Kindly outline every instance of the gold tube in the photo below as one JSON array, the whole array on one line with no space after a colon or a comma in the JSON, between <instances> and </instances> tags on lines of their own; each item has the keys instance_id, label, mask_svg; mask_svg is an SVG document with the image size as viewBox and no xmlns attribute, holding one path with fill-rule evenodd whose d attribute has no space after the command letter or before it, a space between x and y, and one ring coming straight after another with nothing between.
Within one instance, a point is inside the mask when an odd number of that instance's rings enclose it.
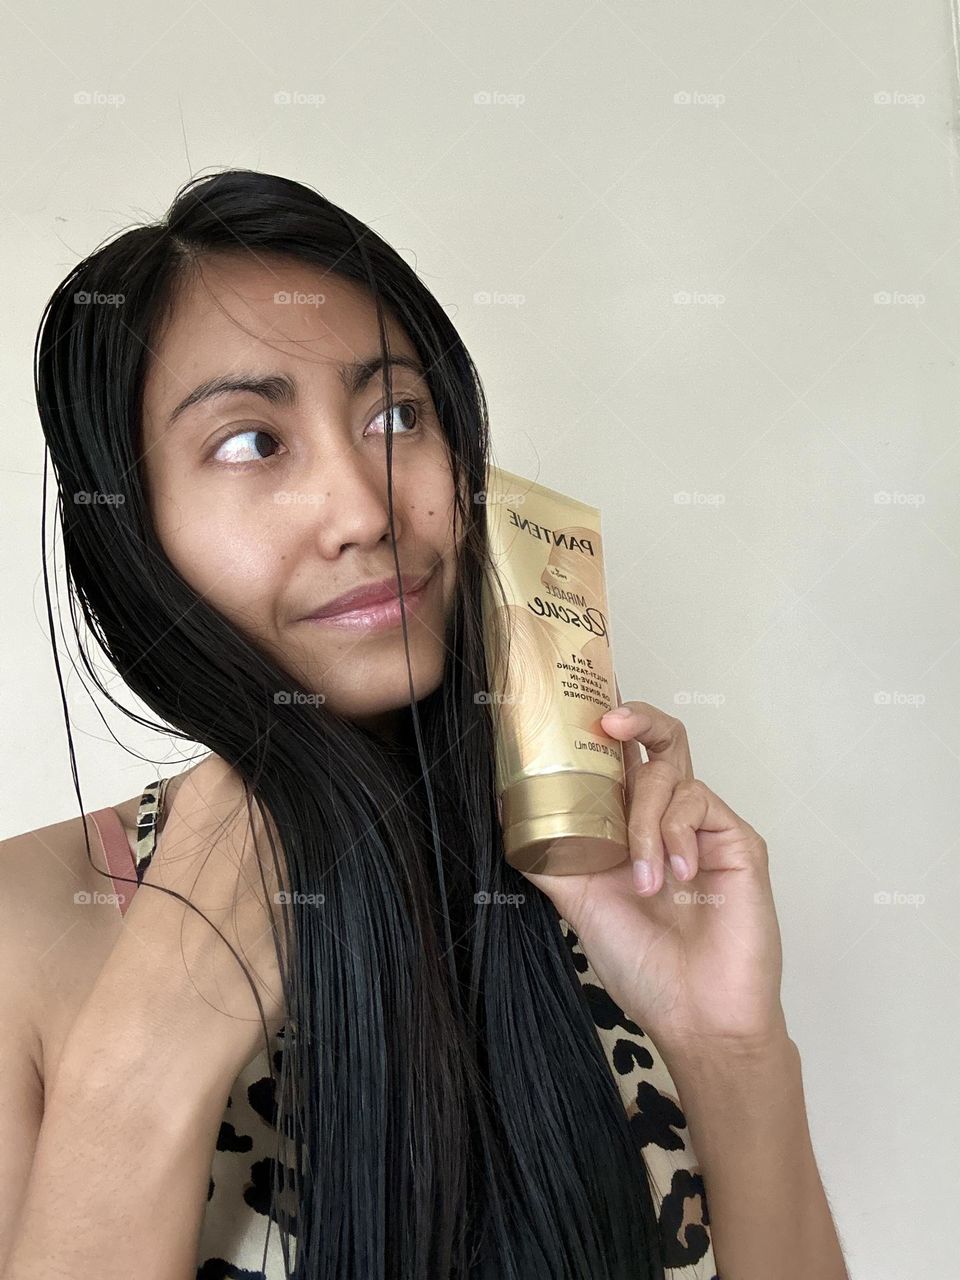
<instances>
[{"instance_id":1,"label":"gold tube","mask_svg":"<svg viewBox=\"0 0 960 1280\"><path fill-rule=\"evenodd\" d=\"M603 870L621 863L628 855L622 745L601 728L600 719L616 702L599 510L489 463L485 491L475 499L485 504L487 537L493 571L483 575L482 598L484 638L491 689L478 696L490 702L494 725L496 784L506 860L518 870L555 874L572 874Z\"/></svg>"}]
</instances>

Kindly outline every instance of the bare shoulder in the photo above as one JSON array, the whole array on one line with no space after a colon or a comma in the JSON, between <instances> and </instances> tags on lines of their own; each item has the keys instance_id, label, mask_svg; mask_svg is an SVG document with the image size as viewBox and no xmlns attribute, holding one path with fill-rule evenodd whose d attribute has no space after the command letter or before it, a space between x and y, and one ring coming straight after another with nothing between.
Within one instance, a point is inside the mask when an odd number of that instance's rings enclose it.
<instances>
[{"instance_id":1,"label":"bare shoulder","mask_svg":"<svg viewBox=\"0 0 960 1280\"><path fill-rule=\"evenodd\" d=\"M44 1061L57 1054L78 1010L121 929L121 915L110 895L113 891L97 830L88 817L89 856L82 820L79 816L0 840L0 989L6 1028L19 1027L30 1048L42 1079ZM126 828L135 824L139 795L115 806Z\"/></svg>"},{"instance_id":2,"label":"bare shoulder","mask_svg":"<svg viewBox=\"0 0 960 1280\"><path fill-rule=\"evenodd\" d=\"M73 1022L124 926L97 828L87 815L85 839L83 819L79 816L0 840L0 1025L29 1045L41 1081L47 1076L43 1065L56 1063ZM244 793L238 774L214 755L170 778L165 809L169 811L185 779L193 778L187 801L234 801ZM120 817L132 852L135 846L137 817L141 797L140 793L112 806Z\"/></svg>"}]
</instances>

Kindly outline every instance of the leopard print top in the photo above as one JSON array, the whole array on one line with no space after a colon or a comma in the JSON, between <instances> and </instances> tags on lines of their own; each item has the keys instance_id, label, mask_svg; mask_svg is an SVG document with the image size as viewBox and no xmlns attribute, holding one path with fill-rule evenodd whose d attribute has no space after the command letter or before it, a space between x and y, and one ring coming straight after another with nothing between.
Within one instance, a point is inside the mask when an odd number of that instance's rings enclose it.
<instances>
[{"instance_id":1,"label":"leopard print top","mask_svg":"<svg viewBox=\"0 0 960 1280\"><path fill-rule=\"evenodd\" d=\"M650 1178L658 1217L661 1252L666 1280L717 1280L704 1185L674 1083L651 1038L618 1007L603 988L569 923L560 919L560 931L571 952L601 1042L632 1126L637 1130ZM277 1135L270 1063L265 1048L241 1071L229 1095L214 1154L199 1244L197 1280L285 1280L278 1225L270 1210L270 1191ZM131 862L139 885L153 854L158 828L162 826L164 781L155 781L143 791L138 813L136 853L133 857L120 817L112 807L91 814L101 838L108 868L113 877L131 877ZM114 880L117 904L124 915L137 886ZM283 1031L279 1032L270 1050L275 1073L279 1074Z\"/></svg>"}]
</instances>

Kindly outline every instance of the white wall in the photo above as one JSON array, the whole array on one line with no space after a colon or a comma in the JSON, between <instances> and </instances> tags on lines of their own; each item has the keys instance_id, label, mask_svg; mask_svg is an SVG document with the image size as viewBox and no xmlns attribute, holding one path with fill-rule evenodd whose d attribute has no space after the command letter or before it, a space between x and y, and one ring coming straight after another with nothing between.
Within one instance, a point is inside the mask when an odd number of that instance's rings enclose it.
<instances>
[{"instance_id":1,"label":"white wall","mask_svg":"<svg viewBox=\"0 0 960 1280\"><path fill-rule=\"evenodd\" d=\"M40 567L42 441L31 390L33 338L45 298L71 265L108 235L160 214L189 174L236 163L302 179L366 220L405 254L450 312L477 361L490 397L497 462L599 505L604 515L617 668L622 691L684 717L698 774L768 839L785 949L784 1003L801 1050L814 1143L854 1280L960 1276L948 1229L960 1173L956 1065L957 858L960 487L960 222L958 218L955 53L948 0L805 0L509 5L411 2L250 6L213 1L152 11L93 0L81 9L13 0L4 10L2 380L6 395L0 512L3 533L0 836L77 814L47 632ZM68 686L86 808L132 796L174 752L105 705L117 746L74 675ZM275 105L283 91L325 95L321 105ZM121 105L74 104L77 93L124 95ZM878 893L924 896L919 904L875 902ZM475 301L480 293L523 296L519 303ZM136 706L117 680L113 696Z\"/></svg>"}]
</instances>

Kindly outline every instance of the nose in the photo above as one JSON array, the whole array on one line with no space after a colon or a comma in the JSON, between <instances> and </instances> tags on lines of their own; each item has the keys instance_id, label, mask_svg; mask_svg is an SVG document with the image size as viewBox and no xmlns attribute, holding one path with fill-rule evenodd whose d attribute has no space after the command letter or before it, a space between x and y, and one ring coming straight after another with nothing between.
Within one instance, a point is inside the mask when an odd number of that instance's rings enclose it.
<instances>
[{"instance_id":1,"label":"nose","mask_svg":"<svg viewBox=\"0 0 960 1280\"><path fill-rule=\"evenodd\" d=\"M370 447L371 441L365 440L358 446L349 445L336 450L334 458L327 450L317 461L317 478L308 491L316 496L316 503L305 504L313 523L314 535L323 557L333 560L338 558L345 548L352 546L371 548L381 541L390 542L390 514L387 491L386 440L379 450ZM394 467L393 520L396 541L401 542L402 526L396 488L396 472Z\"/></svg>"}]
</instances>

